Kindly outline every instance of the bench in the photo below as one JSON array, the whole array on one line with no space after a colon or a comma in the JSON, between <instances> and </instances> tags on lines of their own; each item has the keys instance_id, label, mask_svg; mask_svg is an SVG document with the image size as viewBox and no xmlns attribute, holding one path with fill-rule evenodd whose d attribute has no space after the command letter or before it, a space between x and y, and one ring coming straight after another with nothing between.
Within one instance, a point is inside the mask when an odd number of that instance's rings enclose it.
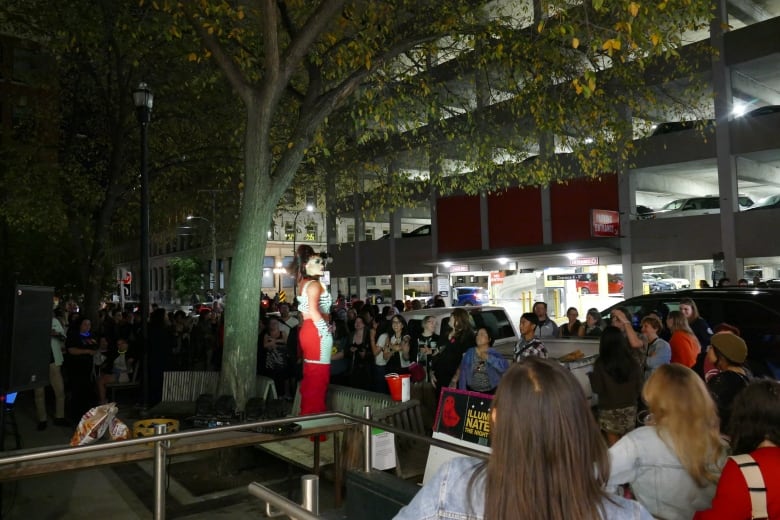
<instances>
[{"instance_id":1,"label":"bench","mask_svg":"<svg viewBox=\"0 0 780 520\"><path fill-rule=\"evenodd\" d=\"M166 371L163 375L162 401L150 409L150 414L161 417L170 416L176 416L187 417L195 414L195 402L201 394L211 394L216 396L219 382L220 372L212 371ZM256 385L256 396L266 398L277 398L275 386L272 379L264 376L257 376Z\"/></svg>"},{"instance_id":2,"label":"bench","mask_svg":"<svg viewBox=\"0 0 780 520\"><path fill-rule=\"evenodd\" d=\"M419 435L426 435L419 401L411 400L404 402L393 401L389 395L336 385L329 385L326 399L328 410L338 411L362 417L365 405L370 405L373 420L391 425ZM340 467L346 469L363 467L363 436L362 429L358 428L346 432L341 439L331 436L318 444L305 439L281 440L277 443L263 444L261 448L290 463L316 472L323 466L333 464L335 454L340 452L344 455ZM404 480L423 475L427 458L428 445L419 446L415 441L395 435L396 453L396 475ZM300 412L300 395L298 391L292 409L292 415L297 416ZM336 449L334 442L341 443L342 449Z\"/></svg>"}]
</instances>

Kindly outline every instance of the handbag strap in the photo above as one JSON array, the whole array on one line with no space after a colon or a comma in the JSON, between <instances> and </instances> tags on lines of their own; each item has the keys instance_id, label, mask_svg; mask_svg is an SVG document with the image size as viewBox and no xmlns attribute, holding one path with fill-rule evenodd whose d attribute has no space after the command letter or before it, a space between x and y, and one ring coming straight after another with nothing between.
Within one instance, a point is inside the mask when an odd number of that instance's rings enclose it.
<instances>
[{"instance_id":1,"label":"handbag strap","mask_svg":"<svg viewBox=\"0 0 780 520\"><path fill-rule=\"evenodd\" d=\"M766 488L763 476L760 467L751 455L747 454L743 454L729 457L738 465L746 481L751 501L752 513L751 519L761 519L768 518L766 495Z\"/></svg>"}]
</instances>

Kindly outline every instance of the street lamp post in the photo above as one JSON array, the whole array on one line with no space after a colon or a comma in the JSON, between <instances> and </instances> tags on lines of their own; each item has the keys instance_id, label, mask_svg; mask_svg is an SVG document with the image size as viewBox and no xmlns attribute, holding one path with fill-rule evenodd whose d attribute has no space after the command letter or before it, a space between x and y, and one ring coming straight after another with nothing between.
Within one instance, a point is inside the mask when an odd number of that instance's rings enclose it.
<instances>
[{"instance_id":1,"label":"street lamp post","mask_svg":"<svg viewBox=\"0 0 780 520\"><path fill-rule=\"evenodd\" d=\"M211 242L211 264L209 285L212 290L216 291L217 287L217 283L216 279L217 275L217 250L216 227L215 222L204 217L196 216L188 216L187 221L196 220L201 220L209 224L210 228ZM216 300L216 294L212 295Z\"/></svg>"},{"instance_id":2,"label":"street lamp post","mask_svg":"<svg viewBox=\"0 0 780 520\"><path fill-rule=\"evenodd\" d=\"M313 203L307 203L305 207L296 211L294 219L293 228L293 257L297 254L296 244L297 232L298 231L297 226L297 221L300 214L304 211L308 212L312 212L314 209Z\"/></svg>"},{"instance_id":3,"label":"street lamp post","mask_svg":"<svg viewBox=\"0 0 780 520\"><path fill-rule=\"evenodd\" d=\"M141 344L143 348L143 408L147 410L149 394L149 362L148 328L150 304L150 263L149 256L150 248L149 239L150 217L150 207L148 168L148 136L147 132L150 121L153 104L153 93L145 82L141 82L132 94L141 133L141 245L141 271L140 275L141 295L140 303L141 311Z\"/></svg>"}]
</instances>

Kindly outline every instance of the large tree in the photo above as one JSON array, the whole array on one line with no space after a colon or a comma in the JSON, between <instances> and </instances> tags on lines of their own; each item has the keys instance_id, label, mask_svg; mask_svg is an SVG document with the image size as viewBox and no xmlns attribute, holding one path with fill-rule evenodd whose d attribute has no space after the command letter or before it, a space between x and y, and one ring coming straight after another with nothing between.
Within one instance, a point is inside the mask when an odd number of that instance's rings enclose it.
<instances>
[{"instance_id":1,"label":"large tree","mask_svg":"<svg viewBox=\"0 0 780 520\"><path fill-rule=\"evenodd\" d=\"M222 385L242 405L253 390L261 268L269 223L282 195L292 187L300 189L300 173L320 172L324 161L330 184L352 193L370 189L372 196L361 199L388 206L428 194L430 189L480 191L516 184L542 184L567 177L574 170L593 177L614 169L631 155L631 115L656 104L664 79L696 71L687 61L675 59L685 33L707 23L708 3L698 0L670 0L649 4L626 0L574 3L563 0L528 2L425 1L272 0L227 2L202 0L197 2L164 1L153 4L172 16L170 35L175 37L191 26L201 38L202 48L192 51L190 60L213 62L227 78L245 110L243 196L233 258L230 293L227 303ZM572 152L573 161L548 160L558 143ZM538 151L544 159L521 164L522 159ZM651 68L660 61L673 61L672 66Z\"/></svg>"},{"instance_id":2,"label":"large tree","mask_svg":"<svg viewBox=\"0 0 780 520\"><path fill-rule=\"evenodd\" d=\"M137 243L139 215L139 136L131 93L141 80L150 84L159 101L153 113L150 174L152 190L152 229L163 238L164 229L175 229L175 221L193 212L199 187L215 188L223 177L241 163L236 133L238 113L226 92L227 84L218 74L185 60L190 39L167 40L153 21L158 11L131 2L80 0L61 2L47 0L9 0L0 7L0 19L7 31L20 37L19 45L36 45L33 54L48 57L24 82L44 94L31 104L31 120L38 120L36 138L3 143L7 168L0 177L0 185L8 187L9 203L0 208L0 219L13 242L4 259L24 280L57 285L61 290L70 276L70 291L83 297L83 311L94 316L105 290L111 287L114 274L109 250L121 251L120 242ZM52 243L52 255L41 255L41 247L26 249L30 236ZM69 267L61 275L42 267L48 265ZM127 260L139 257L137 253L123 258Z\"/></svg>"}]
</instances>

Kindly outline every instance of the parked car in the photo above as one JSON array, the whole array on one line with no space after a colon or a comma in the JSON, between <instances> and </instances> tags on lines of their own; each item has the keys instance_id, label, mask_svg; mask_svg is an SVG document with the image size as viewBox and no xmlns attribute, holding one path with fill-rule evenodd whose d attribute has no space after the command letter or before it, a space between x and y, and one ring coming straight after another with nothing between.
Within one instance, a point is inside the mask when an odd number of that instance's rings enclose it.
<instances>
[{"instance_id":1,"label":"parked car","mask_svg":"<svg viewBox=\"0 0 780 520\"><path fill-rule=\"evenodd\" d=\"M780 208L780 193L763 199L754 205L749 208L750 211L755 210L767 209Z\"/></svg>"},{"instance_id":2,"label":"parked car","mask_svg":"<svg viewBox=\"0 0 780 520\"><path fill-rule=\"evenodd\" d=\"M453 298L452 302L453 306L467 306L488 304L489 298L486 288L481 287L453 287Z\"/></svg>"},{"instance_id":3,"label":"parked car","mask_svg":"<svg viewBox=\"0 0 780 520\"><path fill-rule=\"evenodd\" d=\"M576 289L581 294L598 294L598 273L582 273L576 281ZM624 284L621 274L608 274L608 293L612 294L621 293L623 292Z\"/></svg>"},{"instance_id":4,"label":"parked car","mask_svg":"<svg viewBox=\"0 0 780 520\"><path fill-rule=\"evenodd\" d=\"M669 274L661 272L647 272L643 273L643 277L648 275L659 281L670 283L674 285L674 289L685 289L690 288L690 282L688 279L671 277Z\"/></svg>"},{"instance_id":5,"label":"parked car","mask_svg":"<svg viewBox=\"0 0 780 520\"><path fill-rule=\"evenodd\" d=\"M701 129L707 132L714 132L715 124L714 119L708 119L704 120L680 121L663 122L657 125L651 135L654 136L663 135L676 132L697 129Z\"/></svg>"},{"instance_id":6,"label":"parked car","mask_svg":"<svg viewBox=\"0 0 780 520\"><path fill-rule=\"evenodd\" d=\"M667 291L677 290L677 286L673 283L667 280L657 278L647 273L643 275L643 283L649 284L648 285L651 293Z\"/></svg>"},{"instance_id":7,"label":"parked car","mask_svg":"<svg viewBox=\"0 0 780 520\"><path fill-rule=\"evenodd\" d=\"M431 224L427 224L416 228L408 232L402 232L401 237L404 238L425 236L429 236L431 233ZM389 239L391 235L385 234L378 238L381 239Z\"/></svg>"},{"instance_id":8,"label":"parked car","mask_svg":"<svg viewBox=\"0 0 780 520\"><path fill-rule=\"evenodd\" d=\"M721 323L727 323L737 327L748 346L748 365L755 375L760 376L770 375L776 378L780 375L780 289L745 287L727 287L723 288L695 289L657 293L633 297L602 311L602 318L609 320L612 309L619 306L627 308L631 315L634 326L637 330L642 318L654 310L678 310L680 298L693 298L701 315L713 328Z\"/></svg>"},{"instance_id":9,"label":"parked car","mask_svg":"<svg viewBox=\"0 0 780 520\"><path fill-rule=\"evenodd\" d=\"M703 197L693 197L677 199L670 202L665 205L653 214L653 218L663 218L679 216L687 216L711 214L718 214L720 210L720 198L717 196L705 196ZM741 210L747 209L754 205L754 201L749 197L742 195L738 197L739 201L739 206Z\"/></svg>"}]
</instances>

